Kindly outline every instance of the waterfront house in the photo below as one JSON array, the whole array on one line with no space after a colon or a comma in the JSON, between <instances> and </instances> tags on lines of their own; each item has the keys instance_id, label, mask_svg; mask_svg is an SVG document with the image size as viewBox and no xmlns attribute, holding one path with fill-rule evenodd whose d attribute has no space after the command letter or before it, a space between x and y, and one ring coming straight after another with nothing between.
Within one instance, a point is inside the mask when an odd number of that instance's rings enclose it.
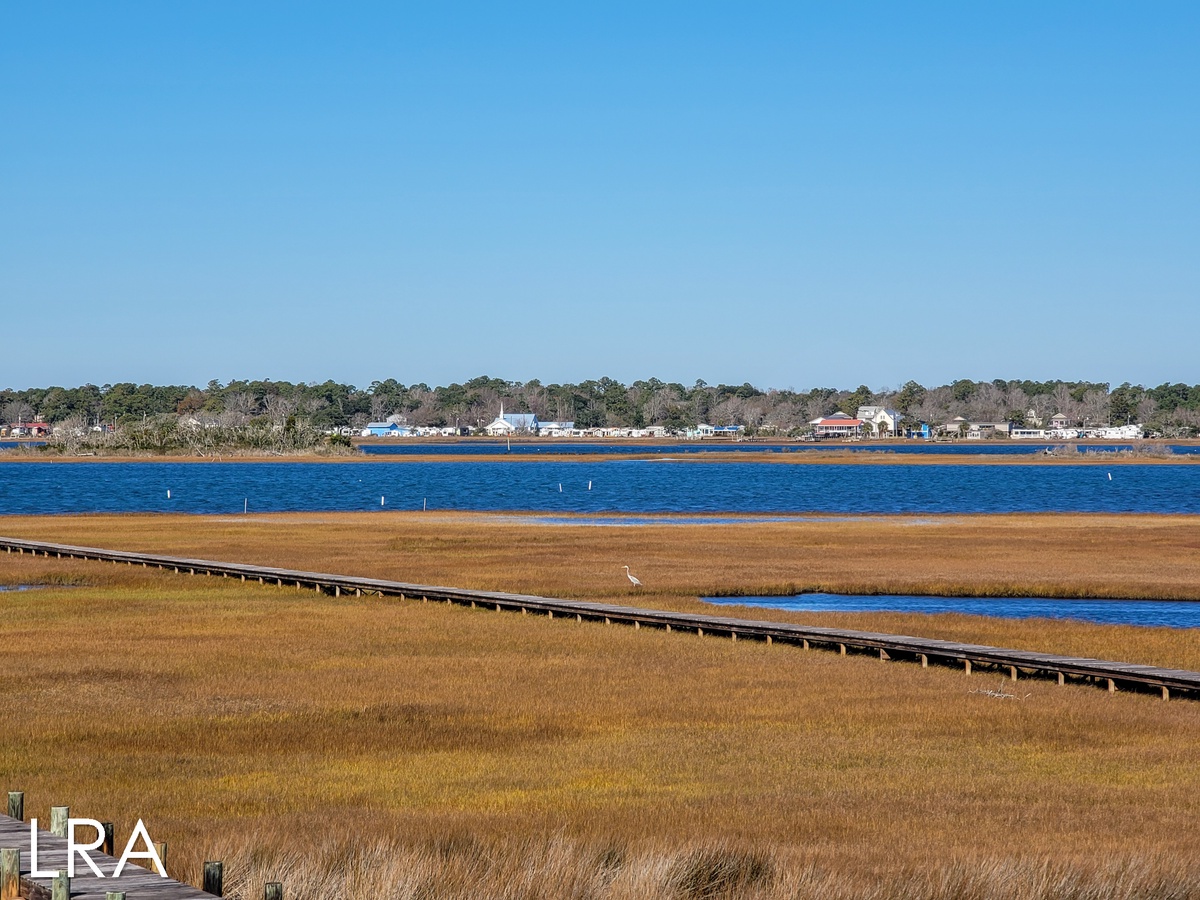
<instances>
[{"instance_id":1,"label":"waterfront house","mask_svg":"<svg viewBox=\"0 0 1200 900\"><path fill-rule=\"evenodd\" d=\"M816 419L811 422L814 436L818 439L833 438L852 438L861 436L864 422L860 419L854 418L842 412L838 412L829 416Z\"/></svg>"},{"instance_id":2,"label":"waterfront house","mask_svg":"<svg viewBox=\"0 0 1200 900\"><path fill-rule=\"evenodd\" d=\"M492 423L485 427L485 433L491 436L503 437L518 434L537 434L539 429L539 422L536 414L530 413L505 413L501 404L500 414Z\"/></svg>"},{"instance_id":3,"label":"waterfront house","mask_svg":"<svg viewBox=\"0 0 1200 900\"><path fill-rule=\"evenodd\" d=\"M411 433L410 429L395 422L369 422L360 434L364 437L378 437L382 436L389 437L409 436Z\"/></svg>"},{"instance_id":4,"label":"waterfront house","mask_svg":"<svg viewBox=\"0 0 1200 900\"><path fill-rule=\"evenodd\" d=\"M856 417L864 423L864 430L875 437L893 437L899 434L899 422L905 417L897 411L878 406L862 406L857 409Z\"/></svg>"}]
</instances>

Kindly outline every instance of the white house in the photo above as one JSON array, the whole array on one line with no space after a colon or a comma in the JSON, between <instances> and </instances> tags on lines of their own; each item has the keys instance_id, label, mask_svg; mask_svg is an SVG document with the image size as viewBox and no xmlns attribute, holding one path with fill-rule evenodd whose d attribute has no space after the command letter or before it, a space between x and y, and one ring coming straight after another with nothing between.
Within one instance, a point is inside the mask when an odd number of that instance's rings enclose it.
<instances>
[{"instance_id":1,"label":"white house","mask_svg":"<svg viewBox=\"0 0 1200 900\"><path fill-rule=\"evenodd\" d=\"M505 413L501 404L500 415L484 429L487 434L493 436L510 436L517 433L526 434L537 434L539 430L539 424L536 414L528 413Z\"/></svg>"},{"instance_id":2,"label":"white house","mask_svg":"<svg viewBox=\"0 0 1200 900\"><path fill-rule=\"evenodd\" d=\"M856 417L864 423L864 430L876 437L894 437L900 432L899 423L905 417L897 411L877 406L862 406L857 409Z\"/></svg>"}]
</instances>

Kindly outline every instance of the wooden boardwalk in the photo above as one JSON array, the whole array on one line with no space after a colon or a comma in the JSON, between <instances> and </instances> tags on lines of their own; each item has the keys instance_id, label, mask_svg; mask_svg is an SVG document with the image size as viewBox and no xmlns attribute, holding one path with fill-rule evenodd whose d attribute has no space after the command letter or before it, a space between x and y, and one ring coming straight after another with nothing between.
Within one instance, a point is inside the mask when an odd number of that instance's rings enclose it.
<instances>
[{"instance_id":1,"label":"wooden boardwalk","mask_svg":"<svg viewBox=\"0 0 1200 900\"><path fill-rule=\"evenodd\" d=\"M106 877L98 878L76 854L75 861L75 877L70 880L70 900L105 900L106 892L125 892L128 900L211 900L213 895L128 862L119 877L109 877L115 870L119 860L98 851L87 852ZM52 900L52 878L31 878L31 832L29 823L0 814L0 848L21 850L20 896L32 900ZM67 868L67 840L38 828L38 865L40 870L53 871ZM90 829L81 828L77 833L80 839L88 841L93 833ZM139 845L138 850L146 849Z\"/></svg>"},{"instance_id":2,"label":"wooden boardwalk","mask_svg":"<svg viewBox=\"0 0 1200 900\"><path fill-rule=\"evenodd\" d=\"M1176 693L1200 697L1200 672L1088 658L1082 658L917 637L677 612L498 592L472 590L208 560L65 545L0 537L0 549L10 553L30 553L50 557L84 559L172 570L179 573L237 578L336 595L372 595L491 608L496 610L574 618L578 620L658 628L733 639L788 643L805 647L877 655L880 659L960 666L969 674L974 667L999 670L1015 681L1020 676L1049 677L1063 684L1069 681L1097 684L1113 692L1119 689L1153 690L1166 700Z\"/></svg>"}]
</instances>

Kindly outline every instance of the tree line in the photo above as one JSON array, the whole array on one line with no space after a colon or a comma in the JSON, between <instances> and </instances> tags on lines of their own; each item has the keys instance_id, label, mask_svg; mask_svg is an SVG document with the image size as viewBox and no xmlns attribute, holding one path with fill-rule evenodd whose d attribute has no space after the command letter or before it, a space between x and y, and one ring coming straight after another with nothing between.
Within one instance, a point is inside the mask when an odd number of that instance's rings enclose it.
<instances>
[{"instance_id":1,"label":"tree line","mask_svg":"<svg viewBox=\"0 0 1200 900\"><path fill-rule=\"evenodd\" d=\"M206 386L113 384L0 390L0 424L31 422L99 424L147 432L180 423L253 435L255 429L299 435L393 419L412 425L479 429L493 420L502 404L507 412L534 412L543 420L574 421L577 428L662 426L681 430L697 424L742 425L752 434L797 435L804 431L811 420L840 411L853 415L861 405L876 405L900 410L909 425L938 425L960 416L972 422L1012 421L1021 427L1061 412L1077 425L1138 423L1172 438L1200 432L1200 385L1166 384L1148 388L1140 385L1060 381L960 381L929 387L910 381L896 388L816 388L806 391L761 389L750 384L712 386L701 380L689 385L652 379L625 384L608 377L571 384L510 381L481 375L466 382L434 387L421 383L406 385L392 378L362 388L332 381L303 383L262 380L210 381Z\"/></svg>"}]
</instances>

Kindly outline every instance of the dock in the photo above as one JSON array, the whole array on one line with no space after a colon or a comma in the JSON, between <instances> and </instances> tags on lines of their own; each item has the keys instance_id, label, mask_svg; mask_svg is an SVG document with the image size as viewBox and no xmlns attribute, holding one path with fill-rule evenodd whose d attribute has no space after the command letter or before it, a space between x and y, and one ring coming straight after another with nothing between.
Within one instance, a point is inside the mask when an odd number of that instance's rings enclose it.
<instances>
[{"instance_id":1,"label":"dock","mask_svg":"<svg viewBox=\"0 0 1200 900\"><path fill-rule=\"evenodd\" d=\"M107 562L122 565L149 567L185 574L231 578L340 596L374 596L451 604L617 625L678 631L695 635L796 645L807 649L825 649L847 654L869 654L883 660L910 661L927 668L931 664L957 666L969 674L975 669L999 671L1012 680L1024 677L1056 679L1059 684L1080 683L1099 686L1109 691L1134 690L1159 694L1164 701L1179 693L1190 698L1200 698L1200 672L909 636L697 614L489 591L472 590L246 564L40 542L0 537L0 549L12 553Z\"/></svg>"},{"instance_id":2,"label":"dock","mask_svg":"<svg viewBox=\"0 0 1200 900\"><path fill-rule=\"evenodd\" d=\"M88 855L106 877L99 877L81 860L77 852L75 856L75 876L69 880L69 900L105 900L109 892L123 892L129 900L212 900L212 895L196 888L162 876L133 862L127 862L118 877L110 877L117 867L119 859L98 850L88 850ZM0 847L7 851L18 850L20 854L19 873L19 897L28 900L53 900L56 896L53 877L32 878L31 828L29 823L8 815L0 815ZM67 839L38 828L38 869L45 871L67 870ZM81 827L78 834L80 840L87 841L93 836L91 830ZM12 878L6 866L4 874ZM138 850L146 849L139 844Z\"/></svg>"}]
</instances>

